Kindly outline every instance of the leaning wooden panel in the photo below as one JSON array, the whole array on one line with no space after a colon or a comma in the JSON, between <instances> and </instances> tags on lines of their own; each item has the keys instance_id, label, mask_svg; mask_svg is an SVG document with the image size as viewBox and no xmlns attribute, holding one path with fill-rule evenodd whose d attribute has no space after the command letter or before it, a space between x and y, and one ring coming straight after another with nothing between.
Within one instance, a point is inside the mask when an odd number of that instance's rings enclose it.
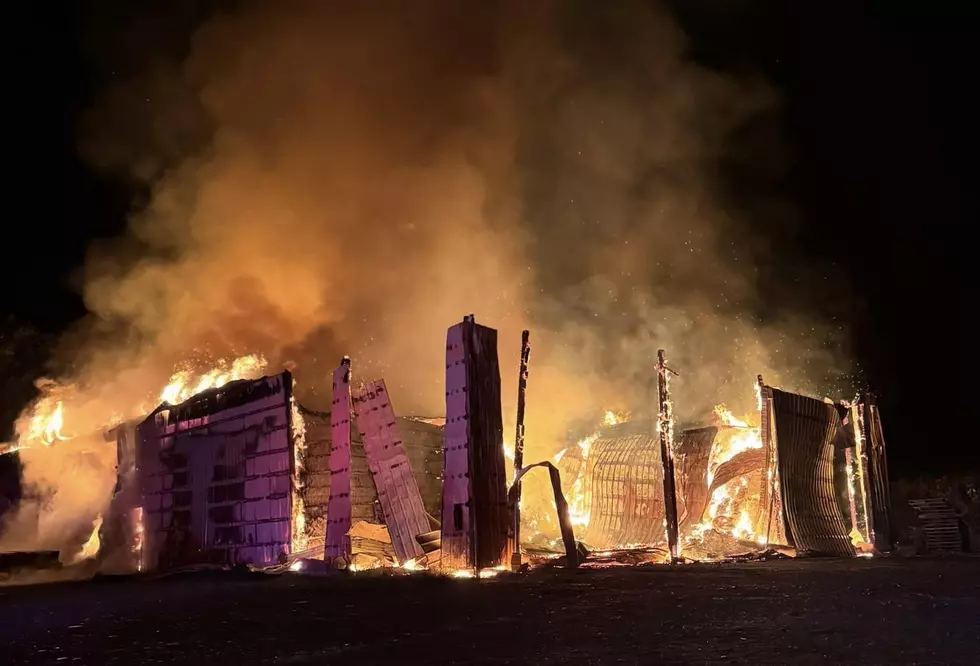
<instances>
[{"instance_id":1,"label":"leaning wooden panel","mask_svg":"<svg viewBox=\"0 0 980 666\"><path fill-rule=\"evenodd\" d=\"M500 567L506 559L509 519L506 490L506 475L503 451L499 369L496 330L476 324L470 316L447 332L447 418L445 436L442 565L444 569Z\"/></svg>"},{"instance_id":2,"label":"leaning wooden panel","mask_svg":"<svg viewBox=\"0 0 980 666\"><path fill-rule=\"evenodd\" d=\"M352 398L359 429L393 546L400 563L421 556L423 552L415 537L429 531L429 524L416 480L406 453L384 381L379 380L361 386L355 391Z\"/></svg>"},{"instance_id":3,"label":"leaning wooden panel","mask_svg":"<svg viewBox=\"0 0 980 666\"><path fill-rule=\"evenodd\" d=\"M351 554L349 532L351 525L351 490L350 479L351 457L350 416L351 403L350 392L350 362L346 358L333 373L333 398L331 416L330 491L328 503L324 558L327 563L340 558L349 558Z\"/></svg>"}]
</instances>

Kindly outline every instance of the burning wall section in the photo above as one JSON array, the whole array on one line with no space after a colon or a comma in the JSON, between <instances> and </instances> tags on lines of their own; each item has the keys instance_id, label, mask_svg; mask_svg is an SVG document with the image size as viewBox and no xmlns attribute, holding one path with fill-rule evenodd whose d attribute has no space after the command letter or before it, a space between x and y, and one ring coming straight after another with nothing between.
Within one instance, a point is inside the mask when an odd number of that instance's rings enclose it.
<instances>
[{"instance_id":1,"label":"burning wall section","mask_svg":"<svg viewBox=\"0 0 980 666\"><path fill-rule=\"evenodd\" d=\"M235 382L195 396L181 405L161 407L138 427L137 465L143 520L142 569L147 569L201 562L228 564L270 564L289 553L291 541L291 529L293 452L290 429L291 376L288 372L254 381Z\"/></svg>"}]
</instances>

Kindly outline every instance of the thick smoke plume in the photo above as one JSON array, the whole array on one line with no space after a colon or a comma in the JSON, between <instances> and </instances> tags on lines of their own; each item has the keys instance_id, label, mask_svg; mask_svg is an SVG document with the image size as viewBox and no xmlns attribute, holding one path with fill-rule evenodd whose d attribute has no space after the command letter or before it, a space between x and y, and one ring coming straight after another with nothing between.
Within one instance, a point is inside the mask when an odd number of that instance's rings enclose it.
<instances>
[{"instance_id":1,"label":"thick smoke plume","mask_svg":"<svg viewBox=\"0 0 980 666\"><path fill-rule=\"evenodd\" d=\"M674 383L677 412L694 418L722 400L748 411L756 373L789 388L816 384L839 371L822 349L827 331L796 311L762 324L755 275L764 248L721 196L719 168L730 134L748 121L773 113L775 99L759 81L726 76L697 66L687 57L684 37L663 10L642 2L347 2L309 1L250 2L199 27L180 66L161 65L108 91L86 124L85 151L99 167L124 170L150 187L149 202L132 216L130 238L94 248L84 276L84 296L97 325L65 343L75 371L64 379L66 430L83 434L149 405L177 362L260 351L276 365L293 361L305 399L313 404L342 353L353 356L356 376L386 378L400 413L442 414L445 329L468 313L500 331L506 421L512 421L521 328L531 327L534 346L527 415L529 461L563 447L568 429L608 408L652 409L656 349L665 347L680 379ZM60 487L39 459L26 452L26 479Z\"/></svg>"}]
</instances>

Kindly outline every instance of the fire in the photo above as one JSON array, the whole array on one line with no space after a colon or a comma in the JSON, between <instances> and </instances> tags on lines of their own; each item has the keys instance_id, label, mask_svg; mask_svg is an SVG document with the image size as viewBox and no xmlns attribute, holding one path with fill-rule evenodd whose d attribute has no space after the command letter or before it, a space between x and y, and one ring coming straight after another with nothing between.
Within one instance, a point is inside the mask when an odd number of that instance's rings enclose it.
<instances>
[{"instance_id":1,"label":"fire","mask_svg":"<svg viewBox=\"0 0 980 666\"><path fill-rule=\"evenodd\" d=\"M714 407L714 413L723 425L734 427L750 427L747 422L736 418L732 412L723 403Z\"/></svg>"},{"instance_id":2,"label":"fire","mask_svg":"<svg viewBox=\"0 0 980 666\"><path fill-rule=\"evenodd\" d=\"M742 510L738 522L732 530L732 536L741 539L750 539L754 538L754 531L752 521L747 510Z\"/></svg>"},{"instance_id":3,"label":"fire","mask_svg":"<svg viewBox=\"0 0 980 666\"><path fill-rule=\"evenodd\" d=\"M218 367L196 377L189 371L179 371L173 374L168 385L163 389L160 395L160 401L170 405L178 404L201 392L214 388L218 388L232 381L253 377L263 370L267 363L263 356L255 354L241 357L234 360L230 368L226 367L224 361L220 361Z\"/></svg>"},{"instance_id":4,"label":"fire","mask_svg":"<svg viewBox=\"0 0 980 666\"><path fill-rule=\"evenodd\" d=\"M84 560L95 558L100 550L101 544L99 533L103 522L103 518L101 514L97 517L94 525L93 530L74 561L77 562Z\"/></svg>"},{"instance_id":5,"label":"fire","mask_svg":"<svg viewBox=\"0 0 980 666\"><path fill-rule=\"evenodd\" d=\"M290 402L291 426L294 445L293 470L291 481L293 490L291 512L291 552L296 553L306 550L308 546L308 540L305 503L303 499L303 475L306 451L306 428L303 416L295 400L291 397Z\"/></svg>"},{"instance_id":6,"label":"fire","mask_svg":"<svg viewBox=\"0 0 980 666\"><path fill-rule=\"evenodd\" d=\"M630 414L627 412L616 412L611 410L607 410L604 415L603 422L605 426L614 426L625 422L629 420Z\"/></svg>"},{"instance_id":7,"label":"fire","mask_svg":"<svg viewBox=\"0 0 980 666\"><path fill-rule=\"evenodd\" d=\"M707 481L709 487L714 479L714 474L719 466L729 461L739 454L752 449L761 449L763 445L760 429L751 426L746 422L735 417L725 405L719 405L714 408L715 415L723 425L739 429L734 431L727 431L719 432L710 452Z\"/></svg>"},{"instance_id":8,"label":"fire","mask_svg":"<svg viewBox=\"0 0 980 666\"><path fill-rule=\"evenodd\" d=\"M267 364L266 359L257 353L234 359L230 364L221 359L215 368L200 375L184 370L173 374L168 385L159 393L159 401L168 404L178 404L203 391L222 386L232 381L258 376ZM71 440L76 434L66 434L66 410L65 403L72 404L65 387L54 387L49 394L46 387L54 384L48 380L44 380L43 385L39 384L45 394L33 403L26 427L17 441L1 449L5 453L29 446L33 442L40 442L47 447L57 442ZM131 417L141 416L146 411L140 402L135 401L128 409L120 409L115 413L105 413L103 425L107 429L129 418L123 415L128 412Z\"/></svg>"},{"instance_id":9,"label":"fire","mask_svg":"<svg viewBox=\"0 0 980 666\"><path fill-rule=\"evenodd\" d=\"M62 430L64 426L64 406L61 400L54 401L49 397L44 397L37 404L33 415L30 421L26 438L30 440L42 441L45 446L49 446L58 441L64 441L71 438L63 434Z\"/></svg>"},{"instance_id":10,"label":"fire","mask_svg":"<svg viewBox=\"0 0 980 666\"><path fill-rule=\"evenodd\" d=\"M576 445L580 449L582 461L582 467L580 472L569 490L568 504L569 516L571 522L574 527L588 527L590 520L591 509L586 484L588 476L588 458L591 445L599 437L598 433L594 433L579 441Z\"/></svg>"}]
</instances>

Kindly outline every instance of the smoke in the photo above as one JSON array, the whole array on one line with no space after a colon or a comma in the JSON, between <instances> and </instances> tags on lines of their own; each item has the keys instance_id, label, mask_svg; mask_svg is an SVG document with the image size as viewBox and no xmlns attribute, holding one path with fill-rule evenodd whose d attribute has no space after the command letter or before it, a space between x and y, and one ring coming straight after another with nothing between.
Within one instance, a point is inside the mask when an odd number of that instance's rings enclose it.
<instances>
[{"instance_id":1,"label":"smoke","mask_svg":"<svg viewBox=\"0 0 980 666\"><path fill-rule=\"evenodd\" d=\"M150 196L131 218L129 237L93 248L82 282L91 322L63 346L74 368L64 379L66 425L85 433L151 402L176 363L260 351L276 364L293 361L307 400L315 403L340 355L351 354L356 377L385 377L400 414L443 412L444 330L467 314L499 330L506 420L512 418L521 328L531 327L533 347L527 418L529 459L561 449L570 425L605 408L643 409L652 402L656 350L664 347L680 377L675 383L677 411L694 416L722 400L749 408L756 373L789 388L822 381L838 372L824 346L828 329L791 310L763 323L755 275L766 248L725 201L719 170L733 132L778 108L770 90L758 80L714 73L691 62L682 32L656 3L510 2L349 3L290 0L246 3L199 26L180 65L161 63L107 91L88 119L82 145L94 164L144 183ZM36 477L39 468L27 460L24 475Z\"/></svg>"}]
</instances>

